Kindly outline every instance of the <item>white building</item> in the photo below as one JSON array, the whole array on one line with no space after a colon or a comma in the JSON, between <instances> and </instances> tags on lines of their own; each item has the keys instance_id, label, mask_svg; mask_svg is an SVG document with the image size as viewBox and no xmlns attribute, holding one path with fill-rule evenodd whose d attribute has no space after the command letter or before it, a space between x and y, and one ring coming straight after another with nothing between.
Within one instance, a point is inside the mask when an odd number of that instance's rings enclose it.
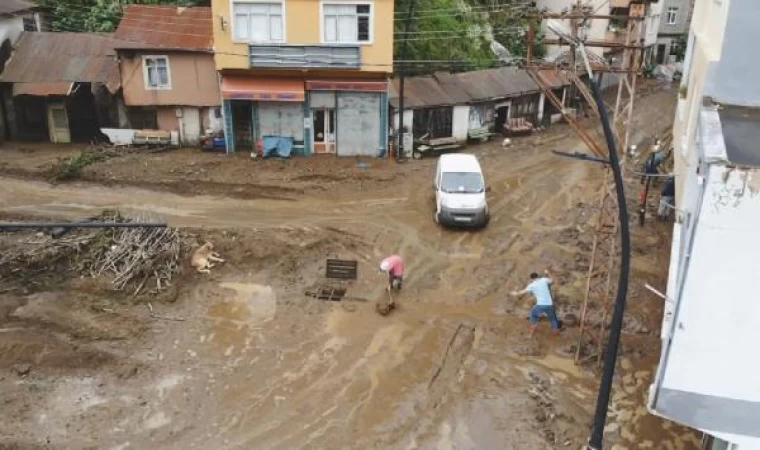
<instances>
[{"instance_id":1,"label":"white building","mask_svg":"<svg viewBox=\"0 0 760 450\"><path fill-rule=\"evenodd\" d=\"M661 336L663 343L659 367L651 388L648 407L652 413L705 432L705 448L711 450L760 450L760 361L753 346L760 340L760 303L758 296L760 265L760 114L760 62L746 51L760 39L760 11L755 0L697 0L693 15L674 130L677 221L675 225L665 309Z\"/></svg>"},{"instance_id":2,"label":"white building","mask_svg":"<svg viewBox=\"0 0 760 450\"><path fill-rule=\"evenodd\" d=\"M0 73L1 73L5 63L10 55L13 47L18 40L23 31L41 31L46 25L44 22L44 16L40 13L37 5L31 2L24 0L2 0L0 3Z\"/></svg>"}]
</instances>

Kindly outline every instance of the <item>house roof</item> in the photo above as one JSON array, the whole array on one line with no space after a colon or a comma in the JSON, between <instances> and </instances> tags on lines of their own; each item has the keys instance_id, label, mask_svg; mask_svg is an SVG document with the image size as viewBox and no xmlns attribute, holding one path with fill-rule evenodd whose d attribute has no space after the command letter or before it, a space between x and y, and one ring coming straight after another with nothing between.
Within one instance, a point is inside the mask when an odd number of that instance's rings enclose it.
<instances>
[{"instance_id":1,"label":"house roof","mask_svg":"<svg viewBox=\"0 0 760 450\"><path fill-rule=\"evenodd\" d=\"M24 0L2 0L0 3L0 15L11 14L39 7L37 4Z\"/></svg>"},{"instance_id":2,"label":"house roof","mask_svg":"<svg viewBox=\"0 0 760 450\"><path fill-rule=\"evenodd\" d=\"M110 34L55 32L24 32L19 41L0 78L0 82L23 83L95 82L106 83L111 91L115 91L120 86L120 76L114 48L117 41Z\"/></svg>"},{"instance_id":3,"label":"house roof","mask_svg":"<svg viewBox=\"0 0 760 450\"><path fill-rule=\"evenodd\" d=\"M516 67L503 67L499 68L453 74L442 72L438 72L431 76L411 77L405 79L405 108L420 108L482 102L512 97L539 92L539 88L526 71ZM540 71L545 79L554 89L569 84L558 72L550 70ZM398 107L399 81L395 79L391 91L391 103L394 107Z\"/></svg>"},{"instance_id":4,"label":"house roof","mask_svg":"<svg viewBox=\"0 0 760 450\"><path fill-rule=\"evenodd\" d=\"M118 49L167 49L185 51L212 51L213 45L212 12L210 7L195 7L189 8L170 6L138 5L128 5L125 11L115 35L121 42Z\"/></svg>"}]
</instances>

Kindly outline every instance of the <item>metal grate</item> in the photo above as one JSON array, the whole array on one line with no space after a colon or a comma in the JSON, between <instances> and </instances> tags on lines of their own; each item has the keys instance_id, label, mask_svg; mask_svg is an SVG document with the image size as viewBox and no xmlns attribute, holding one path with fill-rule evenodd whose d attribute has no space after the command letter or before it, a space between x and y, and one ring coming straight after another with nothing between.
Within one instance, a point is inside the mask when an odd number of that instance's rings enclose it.
<instances>
[{"instance_id":1,"label":"metal grate","mask_svg":"<svg viewBox=\"0 0 760 450\"><path fill-rule=\"evenodd\" d=\"M351 279L355 280L357 278L358 264L357 260L350 260L328 259L326 266L326 278L345 279Z\"/></svg>"}]
</instances>

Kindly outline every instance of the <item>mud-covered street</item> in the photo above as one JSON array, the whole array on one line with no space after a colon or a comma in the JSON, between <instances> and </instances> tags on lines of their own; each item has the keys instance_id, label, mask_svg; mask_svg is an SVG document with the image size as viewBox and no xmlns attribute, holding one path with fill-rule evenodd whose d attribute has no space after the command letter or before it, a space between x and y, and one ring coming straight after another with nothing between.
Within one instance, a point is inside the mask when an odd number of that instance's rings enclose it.
<instances>
[{"instance_id":1,"label":"mud-covered street","mask_svg":"<svg viewBox=\"0 0 760 450\"><path fill-rule=\"evenodd\" d=\"M446 231L433 223L433 159L396 164L388 161L350 160L330 169L329 162L239 160L226 170L221 156L177 152L181 162L167 171L173 154L123 156L88 167L80 181L50 185L43 174L51 152L0 148L0 214L5 218L80 220L110 209L167 221L200 241L211 241L226 261L206 275L193 272L188 263L168 294L153 299L111 294L102 284L63 273L39 275L37 283L20 283L7 273L0 280L0 448L207 449L579 449L588 437L599 372L573 363L602 169L596 165L556 156L550 150L576 151L583 146L567 126L559 125L503 148L499 139L467 149L479 156L489 187L490 226L482 231ZM632 222L634 250L626 325L606 437L610 449L697 449L698 436L647 414L646 396L658 356L662 301L644 289L644 282L664 290L670 246L670 225L649 221L643 229ZM544 321L533 339L528 336L528 312L535 301L529 296L516 299L507 294L526 285L531 271L552 270L558 313L566 329L555 339ZM672 123L677 92L659 89L637 100L633 141L646 143ZM348 283L348 301L324 302L303 294L324 281L325 260L332 257L359 261L358 280ZM374 302L386 294L378 262L393 252L405 256L408 271L396 310L386 317L376 314ZM638 195L638 181L629 182L630 206ZM0 249L17 236L1 235ZM156 180L143 183L141 172Z\"/></svg>"}]
</instances>

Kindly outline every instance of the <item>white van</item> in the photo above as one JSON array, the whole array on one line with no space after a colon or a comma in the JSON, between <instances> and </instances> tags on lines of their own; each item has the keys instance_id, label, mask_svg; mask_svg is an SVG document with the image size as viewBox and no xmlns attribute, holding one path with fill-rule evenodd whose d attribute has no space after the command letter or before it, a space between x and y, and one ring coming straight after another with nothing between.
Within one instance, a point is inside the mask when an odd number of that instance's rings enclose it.
<instances>
[{"instance_id":1,"label":"white van","mask_svg":"<svg viewBox=\"0 0 760 450\"><path fill-rule=\"evenodd\" d=\"M438 161L434 183L436 207L435 218L436 222L444 225L465 226L485 226L489 220L489 215L486 197L487 190L480 165L476 157L471 154L443 154Z\"/></svg>"}]
</instances>

